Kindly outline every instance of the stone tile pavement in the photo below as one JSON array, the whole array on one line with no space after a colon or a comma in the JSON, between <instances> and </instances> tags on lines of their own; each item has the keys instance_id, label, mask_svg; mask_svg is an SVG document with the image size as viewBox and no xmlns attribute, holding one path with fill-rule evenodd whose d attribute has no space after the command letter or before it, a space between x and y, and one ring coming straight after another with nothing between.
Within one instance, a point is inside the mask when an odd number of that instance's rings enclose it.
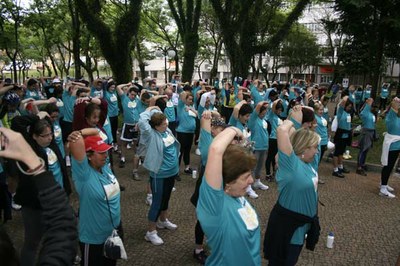
<instances>
[{"instance_id":1,"label":"stone tile pavement","mask_svg":"<svg viewBox=\"0 0 400 266\"><path fill-rule=\"evenodd\" d=\"M304 249L297 265L395 265L400 249L400 178L392 176L388 183L397 191L398 198L386 199L378 196L378 187L380 183L380 172L369 172L367 177L356 175L354 167L349 166L351 173L342 179L331 176L331 164L323 161L319 173L326 183L319 186L320 201L326 206L319 206L319 213L322 230L320 240L314 252L309 251ZM144 181L132 181L131 176L131 166L128 162L125 168L119 169L116 162L116 172L121 184L126 187L126 191L122 192L121 200L122 216L125 234L125 245L128 255L128 261L119 262L118 265L199 265L192 257L194 245L194 227L196 222L195 211L189 199L193 191L196 180L189 175L181 174L182 181L175 184L176 190L172 195L170 203L170 220L178 225L177 231L159 230L159 234L163 239L165 244L161 246L153 246L144 240L144 236L147 226L147 212L149 207L145 204L147 176L143 168L138 170ZM258 191L260 196L257 200L249 199L259 214L262 230L262 240L269 214L277 198L277 187L275 183L268 183L270 189L266 191ZM8 223L7 228L17 248L21 247L23 236L23 228L20 212L14 212L14 219ZM329 231L334 232L335 236L334 249L325 248L326 238ZM199 161L199 157L193 154L192 159L195 166ZM76 208L77 198L74 194L71 200ZM263 265L267 265L267 261L263 260Z\"/></svg>"}]
</instances>

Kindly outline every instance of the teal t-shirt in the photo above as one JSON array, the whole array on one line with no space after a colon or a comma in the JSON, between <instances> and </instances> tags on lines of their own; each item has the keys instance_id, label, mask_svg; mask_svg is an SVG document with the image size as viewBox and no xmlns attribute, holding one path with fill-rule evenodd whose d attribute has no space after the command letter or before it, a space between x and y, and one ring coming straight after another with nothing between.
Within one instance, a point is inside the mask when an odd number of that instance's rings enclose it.
<instances>
[{"instance_id":1,"label":"teal t-shirt","mask_svg":"<svg viewBox=\"0 0 400 266\"><path fill-rule=\"evenodd\" d=\"M345 111L343 107L341 106L339 106L337 110L337 112L338 128L340 128L346 130L351 130L351 115ZM348 138L349 136L348 134L344 134L343 133L342 138Z\"/></svg>"},{"instance_id":2,"label":"teal t-shirt","mask_svg":"<svg viewBox=\"0 0 400 266\"><path fill-rule=\"evenodd\" d=\"M108 115L109 117L113 117L118 116L119 112L118 104L118 100L116 91L110 92L106 90L104 94L104 99L107 101L108 105Z\"/></svg>"},{"instance_id":3,"label":"teal t-shirt","mask_svg":"<svg viewBox=\"0 0 400 266\"><path fill-rule=\"evenodd\" d=\"M64 110L64 104L62 100L63 99L58 98L56 104L56 105L59 109L59 118L63 118L64 116L65 111Z\"/></svg>"},{"instance_id":4,"label":"teal t-shirt","mask_svg":"<svg viewBox=\"0 0 400 266\"><path fill-rule=\"evenodd\" d=\"M171 99L169 99L166 104L166 108L164 109L164 113L167 118L169 122L173 122L176 121L175 107Z\"/></svg>"},{"instance_id":5,"label":"teal t-shirt","mask_svg":"<svg viewBox=\"0 0 400 266\"><path fill-rule=\"evenodd\" d=\"M186 106L184 102L180 99L179 99L177 108L177 112L179 120L179 124L177 128L176 129L177 132L186 133L194 133L196 126L196 115L194 112L186 110Z\"/></svg>"},{"instance_id":6,"label":"teal t-shirt","mask_svg":"<svg viewBox=\"0 0 400 266\"><path fill-rule=\"evenodd\" d=\"M292 211L311 217L314 217L317 213L318 194L317 193L318 177L317 170L319 155L315 155L313 163L305 163L297 156L292 152L290 156L278 150L278 163L279 167L276 175L276 179L278 186L279 197L278 201L281 206ZM303 245L306 232L310 229L310 224L305 224L305 225L296 229L290 243L298 245Z\"/></svg>"},{"instance_id":7,"label":"teal t-shirt","mask_svg":"<svg viewBox=\"0 0 400 266\"><path fill-rule=\"evenodd\" d=\"M102 137L104 141L105 142L109 144L112 144L114 140L113 139L112 133L111 126L109 119L109 118L108 114L104 123L103 128L106 134L107 139L102 136Z\"/></svg>"},{"instance_id":8,"label":"teal t-shirt","mask_svg":"<svg viewBox=\"0 0 400 266\"><path fill-rule=\"evenodd\" d=\"M365 90L363 94L363 100L365 100L371 97L371 90Z\"/></svg>"},{"instance_id":9,"label":"teal t-shirt","mask_svg":"<svg viewBox=\"0 0 400 266\"><path fill-rule=\"evenodd\" d=\"M167 131L162 133L161 134L164 146L163 149L163 161L158 173L150 172L150 176L154 178L166 178L171 177L178 174L179 170L178 157L178 152L175 143L175 138Z\"/></svg>"},{"instance_id":10,"label":"teal t-shirt","mask_svg":"<svg viewBox=\"0 0 400 266\"><path fill-rule=\"evenodd\" d=\"M60 151L63 158L65 158L65 154L64 145L62 138L62 130L60 126L58 121L55 121L53 124L54 138L57 145Z\"/></svg>"},{"instance_id":11,"label":"teal t-shirt","mask_svg":"<svg viewBox=\"0 0 400 266\"><path fill-rule=\"evenodd\" d=\"M132 100L125 94L124 94L120 96L123 110L123 122L127 124L135 124L137 123L139 119L140 113L139 114L138 103L141 101L137 98L136 98Z\"/></svg>"},{"instance_id":12,"label":"teal t-shirt","mask_svg":"<svg viewBox=\"0 0 400 266\"><path fill-rule=\"evenodd\" d=\"M27 89L25 93L24 99L33 98L35 100L40 100L40 96L38 92L35 90L31 90Z\"/></svg>"},{"instance_id":13,"label":"teal t-shirt","mask_svg":"<svg viewBox=\"0 0 400 266\"><path fill-rule=\"evenodd\" d=\"M361 91L357 90L357 92L356 90L354 94L355 98L355 103L357 104L361 103L362 99L363 91Z\"/></svg>"},{"instance_id":14,"label":"teal t-shirt","mask_svg":"<svg viewBox=\"0 0 400 266\"><path fill-rule=\"evenodd\" d=\"M323 116L315 115L315 117L317 124L317 128L316 126L315 131L321 138L320 146L321 145L327 145L328 141L328 123L326 119Z\"/></svg>"},{"instance_id":15,"label":"teal t-shirt","mask_svg":"<svg viewBox=\"0 0 400 266\"><path fill-rule=\"evenodd\" d=\"M199 199L196 211L198 218L207 237L207 243L211 250L211 254L206 261L206 265L214 266L228 265L244 265L248 266L257 265L261 265L260 246L260 228L257 214L249 202L243 197L235 198L230 196L225 193L222 187L218 190L211 188L204 177L204 179L200 187Z\"/></svg>"},{"instance_id":16,"label":"teal t-shirt","mask_svg":"<svg viewBox=\"0 0 400 266\"><path fill-rule=\"evenodd\" d=\"M98 89L94 87L91 87L90 96L93 97L99 98L103 98L104 93L103 89Z\"/></svg>"},{"instance_id":17,"label":"teal t-shirt","mask_svg":"<svg viewBox=\"0 0 400 266\"><path fill-rule=\"evenodd\" d=\"M251 140L255 142L254 146L254 150L268 150L269 139L268 128L268 124L265 120L260 118L256 111L254 111L251 115L249 120L248 125L252 134L251 135Z\"/></svg>"},{"instance_id":18,"label":"teal t-shirt","mask_svg":"<svg viewBox=\"0 0 400 266\"><path fill-rule=\"evenodd\" d=\"M63 120L67 122L72 122L73 118L73 114L76 97L77 96L72 96L66 91L65 90L62 96L62 99L64 103L64 116Z\"/></svg>"},{"instance_id":19,"label":"teal t-shirt","mask_svg":"<svg viewBox=\"0 0 400 266\"><path fill-rule=\"evenodd\" d=\"M382 87L380 96L382 99L386 99L389 95L389 91L388 88L384 87Z\"/></svg>"},{"instance_id":20,"label":"teal t-shirt","mask_svg":"<svg viewBox=\"0 0 400 266\"><path fill-rule=\"evenodd\" d=\"M362 127L368 129L375 129L375 123L376 119L375 115L371 112L371 106L367 104L366 103L363 109L360 114L360 115L362 122Z\"/></svg>"},{"instance_id":21,"label":"teal t-shirt","mask_svg":"<svg viewBox=\"0 0 400 266\"><path fill-rule=\"evenodd\" d=\"M392 109L390 109L390 110L386 116L385 120L386 122L387 131L389 134L396 135L400 135L400 117L398 117L396 112ZM400 150L400 141L396 141L396 142L391 143L389 151L398 150Z\"/></svg>"},{"instance_id":22,"label":"teal t-shirt","mask_svg":"<svg viewBox=\"0 0 400 266\"><path fill-rule=\"evenodd\" d=\"M118 181L107 164L102 167L102 174L90 166L86 157L81 161L77 161L72 156L72 177L79 196L80 205L79 214L79 240L84 243L91 244L102 244L110 235L115 227L119 226L121 217L120 214L120 191ZM106 200L108 198L109 208ZM111 212L112 222L110 216L110 210Z\"/></svg>"},{"instance_id":23,"label":"teal t-shirt","mask_svg":"<svg viewBox=\"0 0 400 266\"><path fill-rule=\"evenodd\" d=\"M269 136L269 138L274 139L278 138L277 137L276 132L277 127L281 125L282 124L282 120L271 110L268 114L267 119L271 126L271 132Z\"/></svg>"},{"instance_id":24,"label":"teal t-shirt","mask_svg":"<svg viewBox=\"0 0 400 266\"><path fill-rule=\"evenodd\" d=\"M206 130L202 128L200 129L199 146L198 144L201 154L201 161L203 166L205 166L207 162L208 158L208 154L209 148L212 142L213 138L210 132L206 131Z\"/></svg>"},{"instance_id":25,"label":"teal t-shirt","mask_svg":"<svg viewBox=\"0 0 400 266\"><path fill-rule=\"evenodd\" d=\"M55 180L63 189L63 177L59 160L58 159L55 152L52 149L48 148L44 148L45 151L47 155L48 163L48 170L52 172Z\"/></svg>"},{"instance_id":26,"label":"teal t-shirt","mask_svg":"<svg viewBox=\"0 0 400 266\"><path fill-rule=\"evenodd\" d=\"M251 94L252 98L254 101L254 106L257 106L258 103L262 101L263 101L266 96L266 92L264 90L260 92L252 83L251 88Z\"/></svg>"}]
</instances>

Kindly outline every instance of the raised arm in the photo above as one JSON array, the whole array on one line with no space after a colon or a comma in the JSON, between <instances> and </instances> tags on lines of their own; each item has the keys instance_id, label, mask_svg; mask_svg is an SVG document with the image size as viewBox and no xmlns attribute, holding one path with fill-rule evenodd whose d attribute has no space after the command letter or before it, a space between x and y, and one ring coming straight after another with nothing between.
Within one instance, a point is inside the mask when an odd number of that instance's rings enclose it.
<instances>
[{"instance_id":1,"label":"raised arm","mask_svg":"<svg viewBox=\"0 0 400 266\"><path fill-rule=\"evenodd\" d=\"M85 128L78 131L73 131L68 137L69 147L72 155L77 161L81 161L85 158L86 154L85 146L84 141L84 137L89 136L96 135L100 132L95 128Z\"/></svg>"},{"instance_id":2,"label":"raised arm","mask_svg":"<svg viewBox=\"0 0 400 266\"><path fill-rule=\"evenodd\" d=\"M243 100L242 101L235 105L232 115L233 115L235 119L238 119L239 113L240 108L244 105L242 104L246 104L247 102Z\"/></svg>"},{"instance_id":3,"label":"raised arm","mask_svg":"<svg viewBox=\"0 0 400 266\"><path fill-rule=\"evenodd\" d=\"M287 119L277 128L277 140L278 150L289 156L292 152L293 150L292 145L290 141L290 137L291 135L294 131L294 126L293 122Z\"/></svg>"},{"instance_id":4,"label":"raised arm","mask_svg":"<svg viewBox=\"0 0 400 266\"><path fill-rule=\"evenodd\" d=\"M222 188L222 173L223 155L228 146L232 141L236 137L243 137L242 133L239 128L233 127L229 127L224 130L219 134L215 137L211 145L210 145L208 158L205 171L205 175L207 183L214 189L219 190Z\"/></svg>"},{"instance_id":5,"label":"raised arm","mask_svg":"<svg viewBox=\"0 0 400 266\"><path fill-rule=\"evenodd\" d=\"M130 85L131 87L131 83L126 83L128 84L121 84L116 87L117 92L119 96L124 95L122 94L126 94L126 90Z\"/></svg>"}]
</instances>

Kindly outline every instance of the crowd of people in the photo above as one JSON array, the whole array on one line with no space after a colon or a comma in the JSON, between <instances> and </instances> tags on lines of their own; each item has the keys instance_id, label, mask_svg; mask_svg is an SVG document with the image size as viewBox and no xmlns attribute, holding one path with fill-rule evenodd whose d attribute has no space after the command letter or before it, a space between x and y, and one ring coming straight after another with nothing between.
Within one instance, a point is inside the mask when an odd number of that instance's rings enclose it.
<instances>
[{"instance_id":1,"label":"crowd of people","mask_svg":"<svg viewBox=\"0 0 400 266\"><path fill-rule=\"evenodd\" d=\"M145 201L150 207L148 213L148 227L143 239L154 245L165 244L157 229L177 230L178 226L168 214L169 202L176 181L181 181L183 175L194 175L191 161L192 147L201 158L198 178L191 200L196 209L198 220L193 223L195 239L193 256L200 264L215 265L261 265L261 229L257 211L245 197L256 199L270 188L266 182L277 182L279 197L269 217L264 239L263 254L271 265L295 265L305 242L307 249L313 250L318 240L320 229L318 215L318 185L325 183L318 173L319 165L326 151L333 157L333 177L344 178L349 171L344 165L344 157L356 131L360 135L356 174L366 176L368 171L366 160L368 152L377 138L376 123L384 115L387 131L384 137L382 152L382 174L379 195L389 198L396 197L387 182L400 154L400 97L391 95L388 84L384 84L379 91L379 107L371 97L371 86L361 87L352 86L333 91L336 99L328 97L325 89L295 79L285 84L273 83L268 87L260 80L218 80L212 86L203 80L183 84L176 75L170 83L161 85L148 78L141 84L134 82L118 84L112 79L98 79L91 82L80 80L63 82L57 78L27 79L23 85L17 85L5 80L0 83L1 107L1 143L0 186L2 218L4 222L11 219L12 209L21 210L25 233L20 256L13 256L22 265L34 265L37 261L48 260L42 254L53 251L45 243L55 243L56 239L46 240L57 232L48 216L67 216L64 226L72 231L64 247L69 251L60 254L53 250L55 259L70 265L80 259L80 265L116 265L117 259L104 256L104 244L114 231L124 239L120 201L122 187L119 183L116 168L130 167L133 181L147 179ZM71 191L76 191L79 199L79 210L74 214L67 201ZM54 203L47 202L49 195L42 191L50 188L58 199ZM140 176L138 170L141 164L148 172L148 177ZM205 236L212 253L207 255L203 246ZM355 131L354 117L361 119L361 124ZM45 241L38 259L36 257L41 240ZM18 141L27 152L25 156L14 140Z\"/></svg>"}]
</instances>

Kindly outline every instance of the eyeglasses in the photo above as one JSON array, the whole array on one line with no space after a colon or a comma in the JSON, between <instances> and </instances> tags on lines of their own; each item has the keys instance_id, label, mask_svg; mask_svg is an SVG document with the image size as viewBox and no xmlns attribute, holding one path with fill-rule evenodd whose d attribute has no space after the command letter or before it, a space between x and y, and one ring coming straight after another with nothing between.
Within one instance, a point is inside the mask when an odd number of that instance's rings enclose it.
<instances>
[{"instance_id":1,"label":"eyeglasses","mask_svg":"<svg viewBox=\"0 0 400 266\"><path fill-rule=\"evenodd\" d=\"M40 134L39 136L43 138L46 138L51 136L51 138L54 134L52 131L51 133L45 134Z\"/></svg>"}]
</instances>

